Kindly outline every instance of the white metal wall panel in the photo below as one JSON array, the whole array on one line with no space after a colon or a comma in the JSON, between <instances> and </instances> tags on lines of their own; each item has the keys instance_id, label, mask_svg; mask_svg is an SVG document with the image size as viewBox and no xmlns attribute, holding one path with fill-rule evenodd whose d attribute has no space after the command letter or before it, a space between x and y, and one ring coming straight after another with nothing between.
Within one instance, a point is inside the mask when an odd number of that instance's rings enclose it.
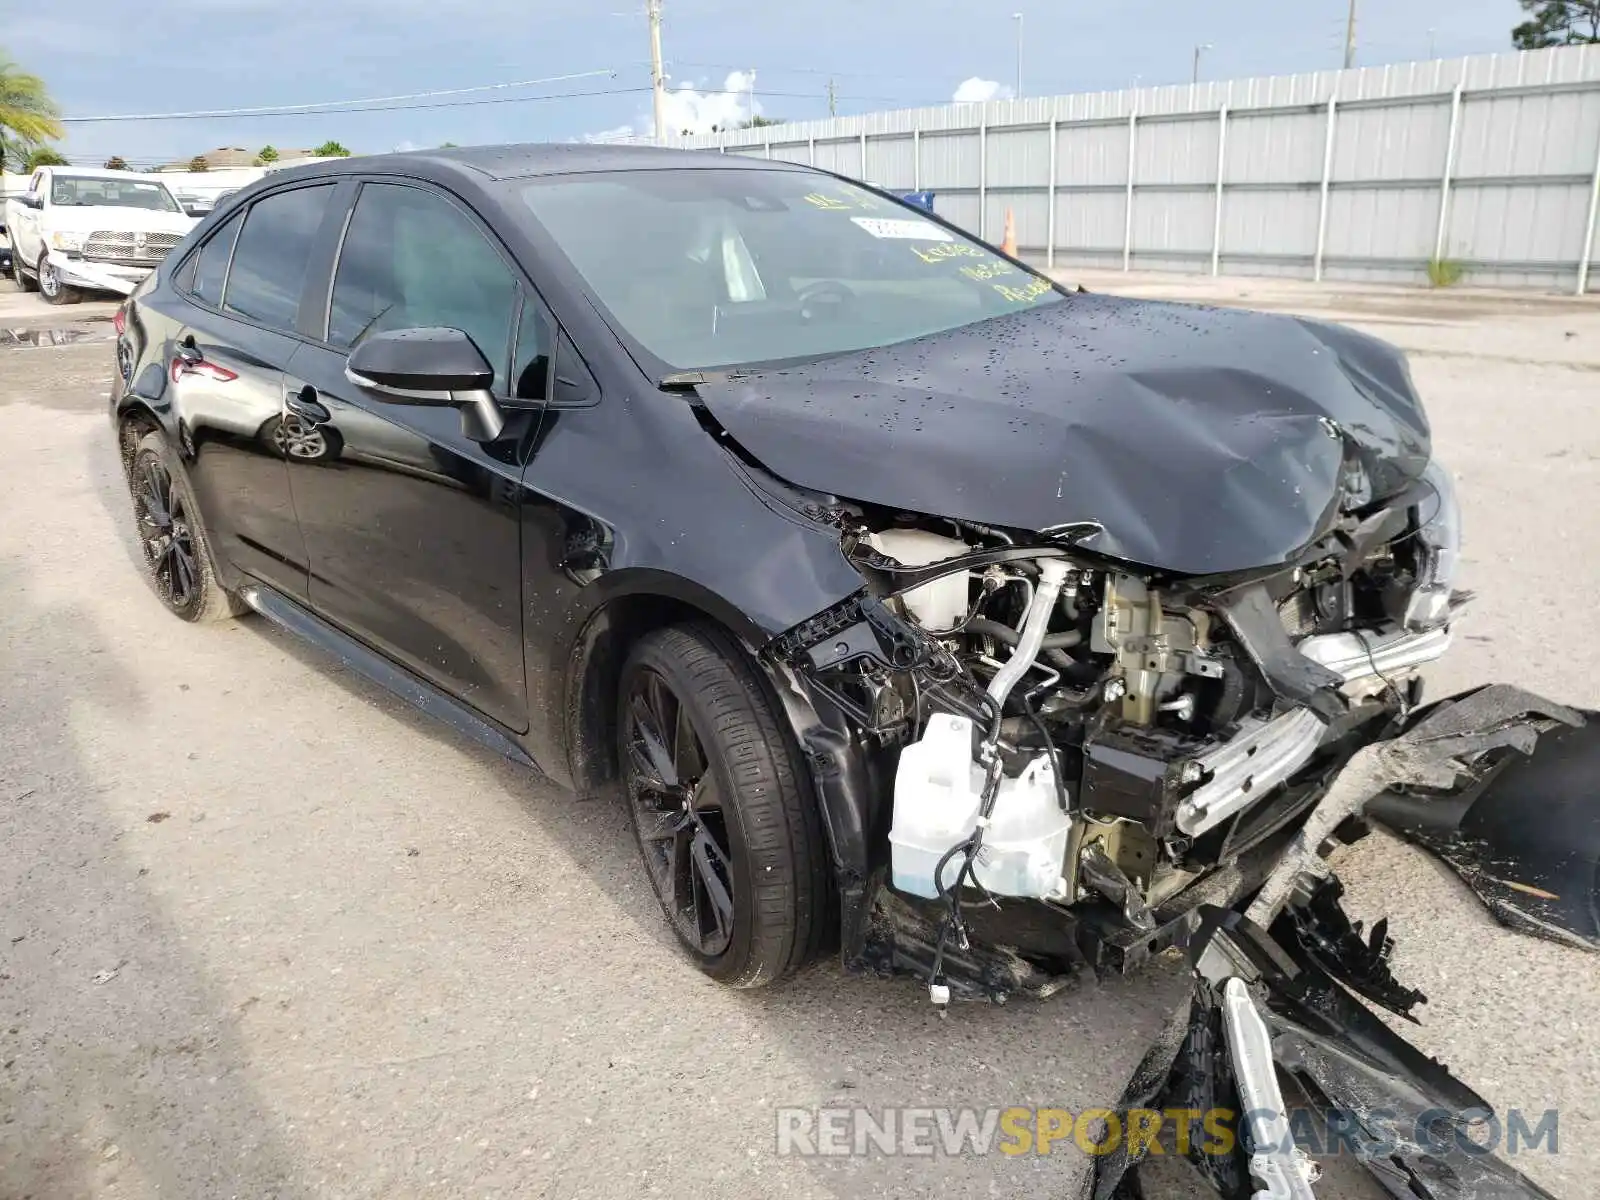
<instances>
[{"instance_id":1,"label":"white metal wall panel","mask_svg":"<svg viewBox=\"0 0 1600 1200\"><path fill-rule=\"evenodd\" d=\"M1466 98L1461 115L1455 174L1462 176L1490 176L1570 174L1589 175L1593 170L1600 137L1600 92Z\"/></svg>"},{"instance_id":2,"label":"white metal wall panel","mask_svg":"<svg viewBox=\"0 0 1600 1200\"><path fill-rule=\"evenodd\" d=\"M1327 115L1325 109L1254 114L1247 111L1230 111L1227 137L1225 178L1228 184L1245 183L1316 183L1320 181L1323 166Z\"/></svg>"},{"instance_id":3,"label":"white metal wall panel","mask_svg":"<svg viewBox=\"0 0 1600 1200\"><path fill-rule=\"evenodd\" d=\"M988 171L987 184L989 188L1044 188L1048 181L1050 148L1048 127L1017 130L991 129L987 136Z\"/></svg>"},{"instance_id":4,"label":"white metal wall panel","mask_svg":"<svg viewBox=\"0 0 1600 1200\"><path fill-rule=\"evenodd\" d=\"M1125 235L1125 196L1119 193L1058 194L1056 205L1057 217L1057 251L1115 250L1119 266Z\"/></svg>"},{"instance_id":5,"label":"white metal wall panel","mask_svg":"<svg viewBox=\"0 0 1600 1200\"><path fill-rule=\"evenodd\" d=\"M1327 254L1330 258L1393 259L1424 262L1434 255L1440 197L1438 187L1388 188L1351 188L1332 190L1329 199Z\"/></svg>"},{"instance_id":6,"label":"white metal wall panel","mask_svg":"<svg viewBox=\"0 0 1600 1200\"><path fill-rule=\"evenodd\" d=\"M1340 181L1373 181L1442 178L1450 123L1449 97L1411 107L1341 108L1337 114L1333 179Z\"/></svg>"},{"instance_id":7,"label":"white metal wall panel","mask_svg":"<svg viewBox=\"0 0 1600 1200\"><path fill-rule=\"evenodd\" d=\"M979 207L977 194L973 192L964 194L937 194L935 202L935 210L939 216L976 236L979 225Z\"/></svg>"},{"instance_id":8,"label":"white metal wall panel","mask_svg":"<svg viewBox=\"0 0 1600 1200\"><path fill-rule=\"evenodd\" d=\"M1453 190L1446 239L1446 258L1479 262L1575 264L1583 251L1583 227L1588 211L1590 189L1586 184L1559 186L1536 185L1464 187Z\"/></svg>"},{"instance_id":9,"label":"white metal wall panel","mask_svg":"<svg viewBox=\"0 0 1600 1200\"><path fill-rule=\"evenodd\" d=\"M1214 195L1204 192L1135 192L1133 251L1147 255L1173 251L1209 255L1212 247L1215 218Z\"/></svg>"},{"instance_id":10,"label":"white metal wall panel","mask_svg":"<svg viewBox=\"0 0 1600 1200\"><path fill-rule=\"evenodd\" d=\"M806 165L810 164L810 146L805 143L780 145L775 143L772 147L772 156L775 160L786 161Z\"/></svg>"},{"instance_id":11,"label":"white metal wall panel","mask_svg":"<svg viewBox=\"0 0 1600 1200\"><path fill-rule=\"evenodd\" d=\"M859 139L850 141L819 141L816 145L816 166L821 169L835 172L851 178L858 178L860 174L860 144Z\"/></svg>"},{"instance_id":12,"label":"white metal wall panel","mask_svg":"<svg viewBox=\"0 0 1600 1200\"><path fill-rule=\"evenodd\" d=\"M915 175L913 139L909 136L898 135L869 140L867 144L868 178L885 189L908 191L913 187Z\"/></svg>"},{"instance_id":13,"label":"white metal wall panel","mask_svg":"<svg viewBox=\"0 0 1600 1200\"><path fill-rule=\"evenodd\" d=\"M1222 253L1224 257L1261 255L1302 257L1309 263L1314 256L1321 195L1317 191L1237 191L1225 193L1222 232Z\"/></svg>"},{"instance_id":14,"label":"white metal wall panel","mask_svg":"<svg viewBox=\"0 0 1600 1200\"><path fill-rule=\"evenodd\" d=\"M1135 185L1160 184L1215 184L1217 170L1219 120L1213 115L1208 118L1187 118L1180 120L1140 120L1137 132Z\"/></svg>"},{"instance_id":15,"label":"white metal wall panel","mask_svg":"<svg viewBox=\"0 0 1600 1200\"><path fill-rule=\"evenodd\" d=\"M922 185L925 189L938 191L942 188L977 188L979 183L978 131L946 135L929 136L925 134L921 139L922 169Z\"/></svg>"},{"instance_id":16,"label":"white metal wall panel","mask_svg":"<svg viewBox=\"0 0 1600 1200\"><path fill-rule=\"evenodd\" d=\"M1058 185L1063 187L1125 184L1128 170L1128 147L1129 129L1127 121L1118 123L1060 127L1057 132L1058 156L1057 167Z\"/></svg>"}]
</instances>

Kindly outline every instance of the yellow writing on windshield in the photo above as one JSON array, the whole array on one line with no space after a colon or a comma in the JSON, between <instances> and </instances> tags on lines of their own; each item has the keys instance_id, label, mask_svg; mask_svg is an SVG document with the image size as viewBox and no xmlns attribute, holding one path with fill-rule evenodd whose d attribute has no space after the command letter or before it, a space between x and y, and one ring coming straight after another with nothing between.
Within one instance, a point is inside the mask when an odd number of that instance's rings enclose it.
<instances>
[{"instance_id":1,"label":"yellow writing on windshield","mask_svg":"<svg viewBox=\"0 0 1600 1200\"><path fill-rule=\"evenodd\" d=\"M805 200L820 209L831 211L849 211L854 207L850 202L818 192L805 195Z\"/></svg>"},{"instance_id":2,"label":"yellow writing on windshield","mask_svg":"<svg viewBox=\"0 0 1600 1200\"><path fill-rule=\"evenodd\" d=\"M935 264L952 259L964 257L980 258L984 256L984 252L975 247L953 242L936 243L926 246L910 246L911 251L925 262Z\"/></svg>"},{"instance_id":3,"label":"yellow writing on windshield","mask_svg":"<svg viewBox=\"0 0 1600 1200\"><path fill-rule=\"evenodd\" d=\"M1006 299L1016 303L1025 303L1046 294L1053 289L1049 281L1042 278L1036 278L1022 287L1015 287L999 284L992 285L996 291Z\"/></svg>"},{"instance_id":4,"label":"yellow writing on windshield","mask_svg":"<svg viewBox=\"0 0 1600 1200\"><path fill-rule=\"evenodd\" d=\"M975 280L984 281L1012 274L1015 269L1010 265L998 259L988 263L980 263L962 267L961 272L965 275Z\"/></svg>"}]
</instances>

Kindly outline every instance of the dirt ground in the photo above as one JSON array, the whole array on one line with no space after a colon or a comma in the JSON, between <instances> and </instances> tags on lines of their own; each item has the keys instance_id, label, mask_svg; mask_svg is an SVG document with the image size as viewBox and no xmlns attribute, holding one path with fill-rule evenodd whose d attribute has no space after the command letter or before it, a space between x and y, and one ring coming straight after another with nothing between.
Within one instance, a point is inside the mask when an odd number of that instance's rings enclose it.
<instances>
[{"instance_id":1,"label":"dirt ground","mask_svg":"<svg viewBox=\"0 0 1600 1200\"><path fill-rule=\"evenodd\" d=\"M830 963L771 993L733 994L705 981L673 950L619 808L577 800L452 735L257 620L197 629L168 618L137 576L127 501L104 419L110 344L8 347L3 330L75 325L103 335L107 305L47 311L32 298L0 295L0 495L8 518L0 524L0 1197L678 1196L1066 1196L1086 1163L1075 1151L1040 1157L803 1159L776 1155L775 1106L1052 1105L1074 1110L1112 1100L1186 984L1181 970L1157 969L1036 1004L961 1008L940 1020L915 984L847 978ZM1600 706L1600 655L1585 615L1600 582L1600 306L1550 299L1081 275L1089 287L1336 316L1406 346L1467 508L1467 575L1479 597L1437 688L1506 679L1575 703ZM1560 1109L1559 1153L1523 1156L1518 1165L1564 1198L1600 1191L1600 959L1499 931L1454 879L1416 853L1376 836L1349 851L1342 871L1360 916L1390 915L1400 977L1430 995L1416 1039L1504 1108ZM1355 1181L1330 1194L1372 1195Z\"/></svg>"}]
</instances>

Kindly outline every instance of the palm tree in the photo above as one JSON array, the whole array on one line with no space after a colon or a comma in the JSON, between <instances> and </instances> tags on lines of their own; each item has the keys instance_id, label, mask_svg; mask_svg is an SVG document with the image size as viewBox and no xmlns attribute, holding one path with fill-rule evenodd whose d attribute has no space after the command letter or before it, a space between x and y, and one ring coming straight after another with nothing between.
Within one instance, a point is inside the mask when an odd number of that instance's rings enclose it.
<instances>
[{"instance_id":1,"label":"palm tree","mask_svg":"<svg viewBox=\"0 0 1600 1200\"><path fill-rule=\"evenodd\" d=\"M13 159L19 166L30 149L47 140L59 139L64 136L64 129L59 120L59 110L46 91L43 81L36 76L22 72L12 60L0 53L0 161L0 166Z\"/></svg>"}]
</instances>

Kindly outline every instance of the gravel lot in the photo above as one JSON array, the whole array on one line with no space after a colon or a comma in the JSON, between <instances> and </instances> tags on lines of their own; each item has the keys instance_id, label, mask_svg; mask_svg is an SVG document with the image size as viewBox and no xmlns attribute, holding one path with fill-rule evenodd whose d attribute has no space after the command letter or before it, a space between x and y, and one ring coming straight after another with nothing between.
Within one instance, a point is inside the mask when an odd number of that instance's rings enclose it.
<instances>
[{"instance_id":1,"label":"gravel lot","mask_svg":"<svg viewBox=\"0 0 1600 1200\"><path fill-rule=\"evenodd\" d=\"M105 343L0 350L0 499L0 981L0 1197L789 1196L1065 1196L1083 1158L802 1160L774 1154L774 1105L1089 1105L1111 1101L1186 984L1181 970L1160 969L1037 1004L932 1013L917 985L852 979L824 964L778 992L737 996L706 982L673 952L619 807L579 802L438 727L257 620L194 629L167 618L137 576L128 507L103 413L111 351ZM1337 316L1406 346L1468 510L1467 583L1480 593L1464 638L1435 678L1443 691L1498 678L1600 707L1600 648L1587 640L1587 605L1600 589L1600 307L1562 299L1313 288L1283 283L1083 276L1088 286ZM1600 959L1502 932L1442 868L1384 838L1351 849L1343 872L1360 916L1391 914L1400 976L1433 998L1414 1037L1503 1107L1560 1108L1560 1152L1519 1161L1533 1178L1572 1200L1600 1192ZM31 298L0 295L0 329L78 324L104 333L107 305L48 311Z\"/></svg>"}]
</instances>

